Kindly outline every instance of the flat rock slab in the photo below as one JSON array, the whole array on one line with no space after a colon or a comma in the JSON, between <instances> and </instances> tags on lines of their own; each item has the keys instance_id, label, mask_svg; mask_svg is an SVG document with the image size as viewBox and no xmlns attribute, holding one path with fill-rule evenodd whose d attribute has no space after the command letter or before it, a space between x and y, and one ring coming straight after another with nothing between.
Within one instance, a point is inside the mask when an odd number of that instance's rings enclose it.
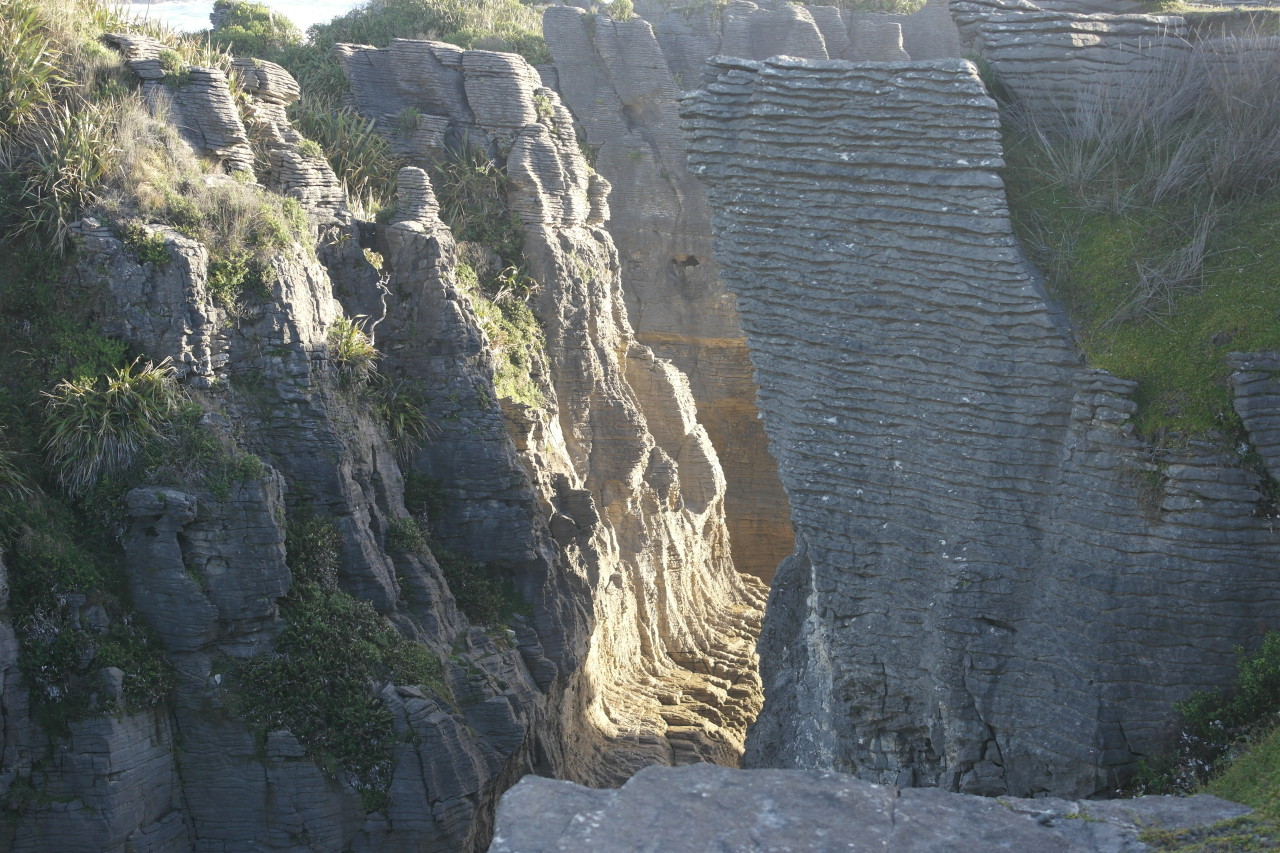
<instances>
[{"instance_id":1,"label":"flat rock slab","mask_svg":"<svg viewBox=\"0 0 1280 853\"><path fill-rule=\"evenodd\" d=\"M1126 801L1013 800L984 798L929 789L900 789L872 784L838 772L780 770L738 770L703 764L677 768L648 767L618 789L589 789L572 783L528 776L505 794L498 807L496 833L488 853L582 853L706 853L713 850L728 853L816 853L829 851L907 853L1016 850L1025 853L1080 851L1118 853L1145 849L1136 837L1144 826L1182 828L1247 814L1248 808L1205 795L1190 798L1150 797Z\"/></svg>"}]
</instances>

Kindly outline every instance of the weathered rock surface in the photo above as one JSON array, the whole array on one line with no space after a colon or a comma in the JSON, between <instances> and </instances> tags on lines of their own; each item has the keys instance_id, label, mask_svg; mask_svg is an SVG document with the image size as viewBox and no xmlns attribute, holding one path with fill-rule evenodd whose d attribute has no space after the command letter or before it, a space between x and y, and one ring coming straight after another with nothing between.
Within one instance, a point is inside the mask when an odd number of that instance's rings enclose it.
<instances>
[{"instance_id":1,"label":"weathered rock surface","mask_svg":"<svg viewBox=\"0 0 1280 853\"><path fill-rule=\"evenodd\" d=\"M785 501L754 405L755 388L733 301L719 279L710 244L710 215L701 186L689 173L675 100L678 90L650 25L637 18L623 23L599 16L590 22L581 10L557 5L546 10L543 27L556 63L559 88L596 153L596 167L611 183L609 232L618 248L624 296L637 339L687 373L700 415L724 469L727 486L725 508L736 569L769 580L793 541Z\"/></svg>"},{"instance_id":2,"label":"weathered rock surface","mask_svg":"<svg viewBox=\"0 0 1280 853\"><path fill-rule=\"evenodd\" d=\"M782 494L754 404L754 387L732 297L724 288L711 255L709 217L702 188L687 172L684 138L678 124L673 94L694 84L706 59L716 53L758 59L780 54L819 59L831 57L886 60L960 55L959 38L945 3L934 0L915 15L850 14L834 7L736 0L721 11L656 2L638 3L638 17L625 21L567 6L551 6L544 15L544 32L555 61L555 86L572 110L596 156L595 166L614 186L609 230L622 260L623 290L637 339L677 365L689 378L702 420L718 452L727 480L726 509L736 568L768 580L793 543Z\"/></svg>"},{"instance_id":3,"label":"weathered rock surface","mask_svg":"<svg viewBox=\"0 0 1280 853\"><path fill-rule=\"evenodd\" d=\"M1229 363L1233 370L1230 380L1234 394L1234 408L1244 424L1252 444L1272 480L1280 481L1280 353L1266 352L1262 353L1234 353L1229 356Z\"/></svg>"},{"instance_id":4,"label":"weathered rock surface","mask_svg":"<svg viewBox=\"0 0 1280 853\"><path fill-rule=\"evenodd\" d=\"M1033 4L1027 0L951 0L950 8L964 38L987 60L996 79L1018 99L1046 131L1087 123L1104 101L1121 102L1134 91L1154 91L1173 75L1180 57L1190 50L1185 19L1173 16L1102 14L1084 14L1058 10L1071 4Z\"/></svg>"},{"instance_id":5,"label":"weathered rock surface","mask_svg":"<svg viewBox=\"0 0 1280 853\"><path fill-rule=\"evenodd\" d=\"M744 770L698 765L684 768L646 768L617 790L593 790L563 782L527 776L501 800L491 853L564 853L589 850L595 853L636 853L654 850L676 853L728 850L743 853L784 850L794 853L827 853L831 851L906 853L1014 850L1041 853L1113 853L1146 849L1137 837L1144 828L1188 828L1246 814L1248 808L1205 795L1190 798L1152 797L1121 801L1069 801L1050 799L981 798L927 788L899 789L878 786L839 772Z\"/></svg>"},{"instance_id":6,"label":"weathered rock surface","mask_svg":"<svg viewBox=\"0 0 1280 853\"><path fill-rule=\"evenodd\" d=\"M322 228L341 288L311 251L298 242L271 258L271 293L230 309L211 299L206 249L163 228L149 229L166 240L168 264L139 263L110 230L88 221L81 226L78 273L67 284L132 350L177 364L177 375L210 410L203 424L232 454L257 453L262 466L251 466L220 495L203 488L141 487L126 496L130 528L120 531L125 569L136 613L158 633L178 682L167 708L118 718L89 716L62 738L35 725L17 667L10 619L0 617L0 698L4 713L2 792L33 791L0 833L5 849L174 853L244 850L468 850L483 844L494 793L538 766L537 751L555 752L555 729L538 725L547 702L535 679L551 682L558 664L522 652L540 649L540 630L560 639L566 631L553 617L520 629L519 648L499 648L483 630L466 625L431 554L389 548L388 530L405 516L401 467L382 430L329 355L329 329L345 311L335 292L354 305L378 302L377 278L353 274L358 265L372 273L358 246L359 230L330 194L301 192L260 163L262 182L299 198ZM284 519L294 511L331 517L341 538L340 586L371 603L401 631L444 657L452 702L419 685L377 685L403 743L394 750L385 809L367 814L360 794L349 782L320 770L289 731L270 732L264 747L226 707L228 696L214 667L270 648L281 625L277 601L292 583L284 552ZM249 108L269 134L268 151L297 146L281 110L297 88L277 67L255 65ZM436 345L455 356L442 369L493 385L491 377L455 339L477 340L474 324L448 331ZM106 669L102 689L119 691L121 672Z\"/></svg>"},{"instance_id":7,"label":"weathered rock surface","mask_svg":"<svg viewBox=\"0 0 1280 853\"><path fill-rule=\"evenodd\" d=\"M510 179L508 206L521 218L528 271L542 286L529 303L545 332L546 360L535 376L547 404L541 410L505 403L507 419L521 456L502 488L501 459L477 492L459 488L440 533L461 550L511 566L523 585L545 590L543 620L559 608L560 635L541 640L566 660L556 724L564 734L557 772L594 784L617 782L645 764L711 760L736 763L743 733L760 703L750 644L758 623L762 589L733 571L723 519L724 480L683 375L634 340L620 292L618 256L603 226L608 183L589 169L578 148L571 116L529 65L511 55L462 50L436 42L397 40L387 49L339 46L357 105L392 137L400 135L406 156L425 166L465 141L488 151ZM406 262L431 255L404 249L429 232L444 260L453 254L423 173L402 174L401 190L418 212L386 233L392 292L404 291L414 277ZM423 293L420 310L471 311L449 270ZM418 460L434 477L460 473L447 445L424 449ZM536 522L498 535L489 511ZM421 363L420 347L394 343L406 365ZM416 111L416 129L398 127L409 107Z\"/></svg>"},{"instance_id":8,"label":"weathered rock surface","mask_svg":"<svg viewBox=\"0 0 1280 853\"><path fill-rule=\"evenodd\" d=\"M694 170L707 183L722 273L736 295L761 390L760 403L797 529L797 549L776 577L761 645L768 701L750 737L747 760L754 765L841 769L878 781L990 794L1086 796L1114 785L1139 757L1163 746L1169 705L1195 688L1220 685L1234 672L1233 644L1250 644L1280 601L1275 575L1280 538L1259 515L1259 478L1204 444L1152 457L1130 426L1132 384L1081 366L1061 317L1050 307L1011 234L998 168L1002 165L996 109L968 63L855 64L778 59L762 63L718 59L713 81L684 102Z\"/></svg>"}]
</instances>

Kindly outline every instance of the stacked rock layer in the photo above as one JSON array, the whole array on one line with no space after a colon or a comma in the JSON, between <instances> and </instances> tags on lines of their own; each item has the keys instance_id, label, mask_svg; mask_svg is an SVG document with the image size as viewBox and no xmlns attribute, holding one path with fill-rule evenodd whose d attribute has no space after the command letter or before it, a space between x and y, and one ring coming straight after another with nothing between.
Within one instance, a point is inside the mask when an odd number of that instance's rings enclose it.
<instances>
[{"instance_id":1,"label":"stacked rock layer","mask_svg":"<svg viewBox=\"0 0 1280 853\"><path fill-rule=\"evenodd\" d=\"M1090 794L1104 789L1165 742L1168 707L1194 688L1222 683L1233 668L1233 645L1251 640L1280 600L1274 573L1280 540L1257 509L1259 480L1209 448L1193 445L1156 465L1129 425L1132 384L1081 367L1062 318L1050 307L1012 237L998 168L1002 165L997 112L969 63L854 64L777 59L765 62L715 61L713 80L683 104L693 169L707 183L722 273L737 299L761 390L760 405L792 509L798 547L776 578L761 646L768 702L749 740L748 760L756 765L845 769L879 781L991 794Z\"/></svg>"},{"instance_id":2,"label":"stacked rock layer","mask_svg":"<svg viewBox=\"0 0 1280 853\"><path fill-rule=\"evenodd\" d=\"M606 230L608 183L590 169L580 152L569 113L528 64L512 54L460 50L434 41L397 40L387 49L339 46L357 105L406 146L406 155L425 166L467 148L485 153L510 179L506 200L521 222L528 272L541 286L529 304L545 332L546 360L538 377L547 406L503 405L535 494L546 540L501 527L489 514L510 501L497 494L476 504L462 501L446 520L446 534L479 558L504 560L529 577L555 577L574 588L547 599L549 608L586 612L574 618L581 630L564 638L575 666L561 685L564 749L558 773L593 784L617 783L645 764L703 760L736 763L747 727L761 704L752 643L758 630L764 587L734 571L723 514L725 483L714 448L700 424L685 376L634 339L621 293L618 255ZM432 447L424 451L423 462L433 474L450 472L455 462ZM406 273L393 244L391 256L392 290ZM399 127L403 115L416 116L416 130Z\"/></svg>"}]
</instances>

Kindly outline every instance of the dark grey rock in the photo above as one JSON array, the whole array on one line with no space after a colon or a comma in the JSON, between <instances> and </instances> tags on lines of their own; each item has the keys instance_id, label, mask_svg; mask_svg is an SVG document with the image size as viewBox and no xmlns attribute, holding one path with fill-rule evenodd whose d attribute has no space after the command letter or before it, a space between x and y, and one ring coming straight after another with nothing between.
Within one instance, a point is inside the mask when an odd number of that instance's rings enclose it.
<instances>
[{"instance_id":1,"label":"dark grey rock","mask_svg":"<svg viewBox=\"0 0 1280 853\"><path fill-rule=\"evenodd\" d=\"M1234 673L1233 644L1252 644L1280 601L1275 575L1280 543L1258 509L1258 481L1219 449L1200 444L1154 457L1129 425L1133 384L1081 366L1062 318L1051 308L1013 238L997 169L1002 165L996 112L970 65L957 61L881 65L775 59L764 63L716 60L717 79L684 101L693 168L708 185L723 275L735 291L761 389L760 403L797 529L798 550L777 574L760 647L768 701L748 740L751 765L846 769L876 781L987 793L1085 795L1112 789L1138 759L1168 744L1169 706L1194 689L1219 686Z\"/></svg>"}]
</instances>

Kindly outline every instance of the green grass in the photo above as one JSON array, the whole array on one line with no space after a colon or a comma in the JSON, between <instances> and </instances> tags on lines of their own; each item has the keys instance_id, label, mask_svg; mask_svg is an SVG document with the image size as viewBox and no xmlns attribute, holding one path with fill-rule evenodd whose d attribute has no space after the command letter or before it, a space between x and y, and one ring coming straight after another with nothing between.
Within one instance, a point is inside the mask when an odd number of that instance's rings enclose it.
<instances>
[{"instance_id":1,"label":"green grass","mask_svg":"<svg viewBox=\"0 0 1280 853\"><path fill-rule=\"evenodd\" d=\"M1187 202L1170 202L1158 207L1132 208L1121 213L1089 208L1073 198L1061 186L1037 171L1033 153L1011 145L1006 176L1015 229L1047 275L1050 293L1068 309L1089 365L1138 382L1136 426L1142 435L1155 440L1201 437L1217 430L1234 440L1239 431L1228 385L1227 352L1280 349L1280 290L1274 286L1274 270L1280 268L1280 199L1256 196L1237 203L1208 238L1202 271L1167 296L1157 295L1147 305L1134 305L1141 265L1155 265L1190 241Z\"/></svg>"}]
</instances>

